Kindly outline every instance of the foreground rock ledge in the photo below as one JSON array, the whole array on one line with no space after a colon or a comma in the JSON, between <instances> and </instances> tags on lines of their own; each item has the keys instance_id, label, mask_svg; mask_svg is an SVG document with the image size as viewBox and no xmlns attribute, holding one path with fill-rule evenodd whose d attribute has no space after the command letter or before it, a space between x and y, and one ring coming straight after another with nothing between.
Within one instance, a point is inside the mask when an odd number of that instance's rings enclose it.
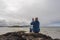
<instances>
[{"instance_id":1,"label":"foreground rock ledge","mask_svg":"<svg viewBox=\"0 0 60 40\"><path fill-rule=\"evenodd\" d=\"M11 32L4 34L0 35L0 40L60 40L60 39L54 39L49 36L39 33L26 33L23 31L20 31L16 32Z\"/></svg>"}]
</instances>

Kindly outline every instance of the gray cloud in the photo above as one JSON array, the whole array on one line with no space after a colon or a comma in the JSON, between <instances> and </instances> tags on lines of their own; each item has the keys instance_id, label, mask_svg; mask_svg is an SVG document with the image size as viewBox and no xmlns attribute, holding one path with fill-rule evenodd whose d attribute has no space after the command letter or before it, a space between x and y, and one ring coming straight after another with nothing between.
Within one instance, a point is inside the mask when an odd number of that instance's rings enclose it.
<instances>
[{"instance_id":1,"label":"gray cloud","mask_svg":"<svg viewBox=\"0 0 60 40\"><path fill-rule=\"evenodd\" d=\"M28 22L30 22L32 17L38 17L40 22L41 22L41 25L46 25L52 23L54 21L59 21L60 19L60 10L59 12L60 8L60 1L58 0L19 0L21 1L17 0L11 0L13 1L9 0L11 1L5 0L6 1L2 0L4 1L0 0L0 17L2 18L6 18L8 20L13 19L11 20L15 20L18 21L16 20L20 21L18 20L23 21L21 20Z\"/></svg>"}]
</instances>

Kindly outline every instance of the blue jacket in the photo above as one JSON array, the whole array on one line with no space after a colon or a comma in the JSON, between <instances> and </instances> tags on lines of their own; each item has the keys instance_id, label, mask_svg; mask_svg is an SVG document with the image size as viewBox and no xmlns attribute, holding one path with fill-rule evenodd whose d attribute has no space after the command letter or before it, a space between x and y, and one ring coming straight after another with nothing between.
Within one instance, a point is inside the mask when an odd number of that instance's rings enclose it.
<instances>
[{"instance_id":1,"label":"blue jacket","mask_svg":"<svg viewBox=\"0 0 60 40\"><path fill-rule=\"evenodd\" d=\"M30 23L32 24L30 25L33 25L33 32L39 32L40 30L40 25L39 21L35 21Z\"/></svg>"}]
</instances>

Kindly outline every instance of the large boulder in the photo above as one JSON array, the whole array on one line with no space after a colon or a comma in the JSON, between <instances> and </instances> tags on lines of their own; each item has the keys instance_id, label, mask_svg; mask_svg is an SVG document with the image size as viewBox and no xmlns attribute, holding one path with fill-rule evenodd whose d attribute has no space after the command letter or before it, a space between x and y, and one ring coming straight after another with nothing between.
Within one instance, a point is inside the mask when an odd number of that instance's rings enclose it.
<instances>
[{"instance_id":1,"label":"large boulder","mask_svg":"<svg viewBox=\"0 0 60 40\"><path fill-rule=\"evenodd\" d=\"M25 31L20 31L18 32L11 32L4 34L0 35L0 40L60 40L60 39L54 39L49 36L46 35L41 33L25 33Z\"/></svg>"}]
</instances>

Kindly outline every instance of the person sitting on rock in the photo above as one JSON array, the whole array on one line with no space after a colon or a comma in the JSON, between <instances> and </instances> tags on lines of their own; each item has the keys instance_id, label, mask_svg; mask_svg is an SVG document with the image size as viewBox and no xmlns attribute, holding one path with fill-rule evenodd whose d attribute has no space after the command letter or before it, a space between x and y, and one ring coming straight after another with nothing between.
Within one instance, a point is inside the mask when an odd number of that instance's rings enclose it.
<instances>
[{"instance_id":1,"label":"person sitting on rock","mask_svg":"<svg viewBox=\"0 0 60 40\"><path fill-rule=\"evenodd\" d=\"M32 22L29 24L31 24L30 28L30 32L32 32L33 28L32 26L34 26L34 18L32 18Z\"/></svg>"},{"instance_id":2,"label":"person sitting on rock","mask_svg":"<svg viewBox=\"0 0 60 40\"><path fill-rule=\"evenodd\" d=\"M40 23L38 19L38 17L36 17L34 22L33 31L35 33L39 33L40 31Z\"/></svg>"},{"instance_id":3,"label":"person sitting on rock","mask_svg":"<svg viewBox=\"0 0 60 40\"><path fill-rule=\"evenodd\" d=\"M37 33L41 32L40 31L40 21L39 23L37 16L35 19L35 22L33 17L32 20L31 25L33 25L32 30L30 27L30 32L34 31L32 32Z\"/></svg>"}]
</instances>

